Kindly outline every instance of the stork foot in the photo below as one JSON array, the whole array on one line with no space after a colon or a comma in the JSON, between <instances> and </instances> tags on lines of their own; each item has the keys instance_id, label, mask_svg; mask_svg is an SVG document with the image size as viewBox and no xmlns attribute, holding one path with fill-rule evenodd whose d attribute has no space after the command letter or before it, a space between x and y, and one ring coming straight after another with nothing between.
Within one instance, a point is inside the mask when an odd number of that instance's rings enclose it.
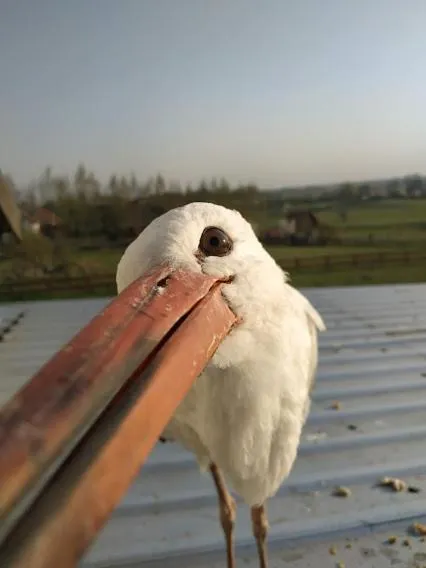
<instances>
[{"instance_id":1,"label":"stork foot","mask_svg":"<svg viewBox=\"0 0 426 568\"><path fill-rule=\"evenodd\" d=\"M227 568L235 568L234 540L233 537L234 526L236 517L236 505L235 501L228 491L222 474L215 464L210 464L210 470L216 487L219 499L220 517L221 524L225 535L227 556Z\"/></svg>"},{"instance_id":2,"label":"stork foot","mask_svg":"<svg viewBox=\"0 0 426 568\"><path fill-rule=\"evenodd\" d=\"M264 505L251 507L251 514L253 533L256 540L259 558L260 568L267 568L268 563L267 558L267 547L266 540L269 527L267 517L266 510Z\"/></svg>"}]
</instances>

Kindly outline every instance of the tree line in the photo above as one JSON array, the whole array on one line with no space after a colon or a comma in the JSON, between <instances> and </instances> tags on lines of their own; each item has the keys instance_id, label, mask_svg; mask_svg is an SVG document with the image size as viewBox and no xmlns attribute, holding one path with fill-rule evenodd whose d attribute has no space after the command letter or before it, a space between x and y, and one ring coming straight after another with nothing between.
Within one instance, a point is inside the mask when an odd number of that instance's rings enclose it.
<instances>
[{"instance_id":1,"label":"tree line","mask_svg":"<svg viewBox=\"0 0 426 568\"><path fill-rule=\"evenodd\" d=\"M39 178L23 191L17 191L10 176L9 183L14 187L23 210L29 218L40 207L49 209L61 219L63 230L68 236L76 238L102 236L111 240L134 237L153 219L170 209L192 201L209 201L238 210L254 223L260 218L273 220L283 216L289 207L311 209L319 205L333 207L345 220L351 207L367 199L400 198L426 196L426 178L416 175L387 180L377 193L377 183L344 182L332 188L326 187L321 191L310 194L308 187L300 191L300 198L294 190L290 198L286 190L262 191L254 184L231 186L225 178L214 178L210 180L202 180L196 185L182 185L175 181L168 181L160 174L141 182L134 175L126 176L113 175L103 185L94 174L81 163L71 177L54 174L48 167Z\"/></svg>"},{"instance_id":2,"label":"tree line","mask_svg":"<svg viewBox=\"0 0 426 568\"><path fill-rule=\"evenodd\" d=\"M262 200L262 195L257 186L251 184L232 187L224 178L201 181L197 186L187 185L183 187L177 182L167 180L160 174L143 182L139 181L134 175L126 176L112 175L106 184L102 184L91 171L80 165L72 177L55 176L48 167L40 178L24 191L18 192L18 198L23 210L29 219L41 207L54 212L62 222L62 231L73 238L84 237L105 236L111 240L135 236L153 219L170 209L194 201L211 201L228 207L237 209L249 217L253 215Z\"/></svg>"}]
</instances>

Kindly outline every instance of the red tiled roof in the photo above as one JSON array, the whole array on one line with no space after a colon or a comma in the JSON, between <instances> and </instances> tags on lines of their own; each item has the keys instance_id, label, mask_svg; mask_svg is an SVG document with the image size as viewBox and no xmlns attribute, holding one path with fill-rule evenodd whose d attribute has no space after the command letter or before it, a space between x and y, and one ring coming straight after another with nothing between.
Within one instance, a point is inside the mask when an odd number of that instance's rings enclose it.
<instances>
[{"instance_id":1,"label":"red tiled roof","mask_svg":"<svg viewBox=\"0 0 426 568\"><path fill-rule=\"evenodd\" d=\"M29 220L32 222L37 222L43 225L50 225L54 226L58 225L63 224L63 220L53 212L45 208L38 208L34 214L29 216Z\"/></svg>"}]
</instances>

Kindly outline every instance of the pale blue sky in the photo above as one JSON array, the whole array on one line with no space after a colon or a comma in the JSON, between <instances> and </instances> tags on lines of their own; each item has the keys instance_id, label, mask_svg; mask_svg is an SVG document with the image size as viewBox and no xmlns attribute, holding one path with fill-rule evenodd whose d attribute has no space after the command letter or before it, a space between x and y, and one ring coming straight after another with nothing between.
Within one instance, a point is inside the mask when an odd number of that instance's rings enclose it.
<instances>
[{"instance_id":1,"label":"pale blue sky","mask_svg":"<svg viewBox=\"0 0 426 568\"><path fill-rule=\"evenodd\" d=\"M426 0L0 0L0 168L10 172L21 183L39 174L47 164L57 172L70 173L81 160L103 179L114 171L123 175L133 171L143 179L160 171L166 176L184 181L223 175L233 182L252 180L264 187L365 178L426 171Z\"/></svg>"}]
</instances>

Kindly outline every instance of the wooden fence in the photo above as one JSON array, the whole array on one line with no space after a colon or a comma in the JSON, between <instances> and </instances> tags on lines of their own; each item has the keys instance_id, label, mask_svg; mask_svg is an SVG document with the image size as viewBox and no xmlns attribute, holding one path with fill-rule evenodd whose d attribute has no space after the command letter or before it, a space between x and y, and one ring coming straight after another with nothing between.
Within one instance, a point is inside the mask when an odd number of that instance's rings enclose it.
<instances>
[{"instance_id":1,"label":"wooden fence","mask_svg":"<svg viewBox=\"0 0 426 568\"><path fill-rule=\"evenodd\" d=\"M316 271L320 269L328 269L331 271L340 271L346 268L355 267L371 268L385 266L397 266L416 263L426 263L426 248L425 251L412 251L408 250L392 251L382 251L363 253L356 253L341 255L322 255L306 257L284 258L277 259L278 264L288 271L293 272Z\"/></svg>"},{"instance_id":2,"label":"wooden fence","mask_svg":"<svg viewBox=\"0 0 426 568\"><path fill-rule=\"evenodd\" d=\"M407 251L363 253L359 254L335 255L322 255L307 257L281 258L276 261L285 270L293 274L323 271L337 272L355 268L372 269L388 266L403 266L409 264L426 264L426 251ZM0 285L0 300L17 299L24 299L30 295L44 296L76 293L87 294L100 294L111 295L115 293L115 274L104 273L72 278L64 277L48 277L37 279L10 280L6 279Z\"/></svg>"}]
</instances>

